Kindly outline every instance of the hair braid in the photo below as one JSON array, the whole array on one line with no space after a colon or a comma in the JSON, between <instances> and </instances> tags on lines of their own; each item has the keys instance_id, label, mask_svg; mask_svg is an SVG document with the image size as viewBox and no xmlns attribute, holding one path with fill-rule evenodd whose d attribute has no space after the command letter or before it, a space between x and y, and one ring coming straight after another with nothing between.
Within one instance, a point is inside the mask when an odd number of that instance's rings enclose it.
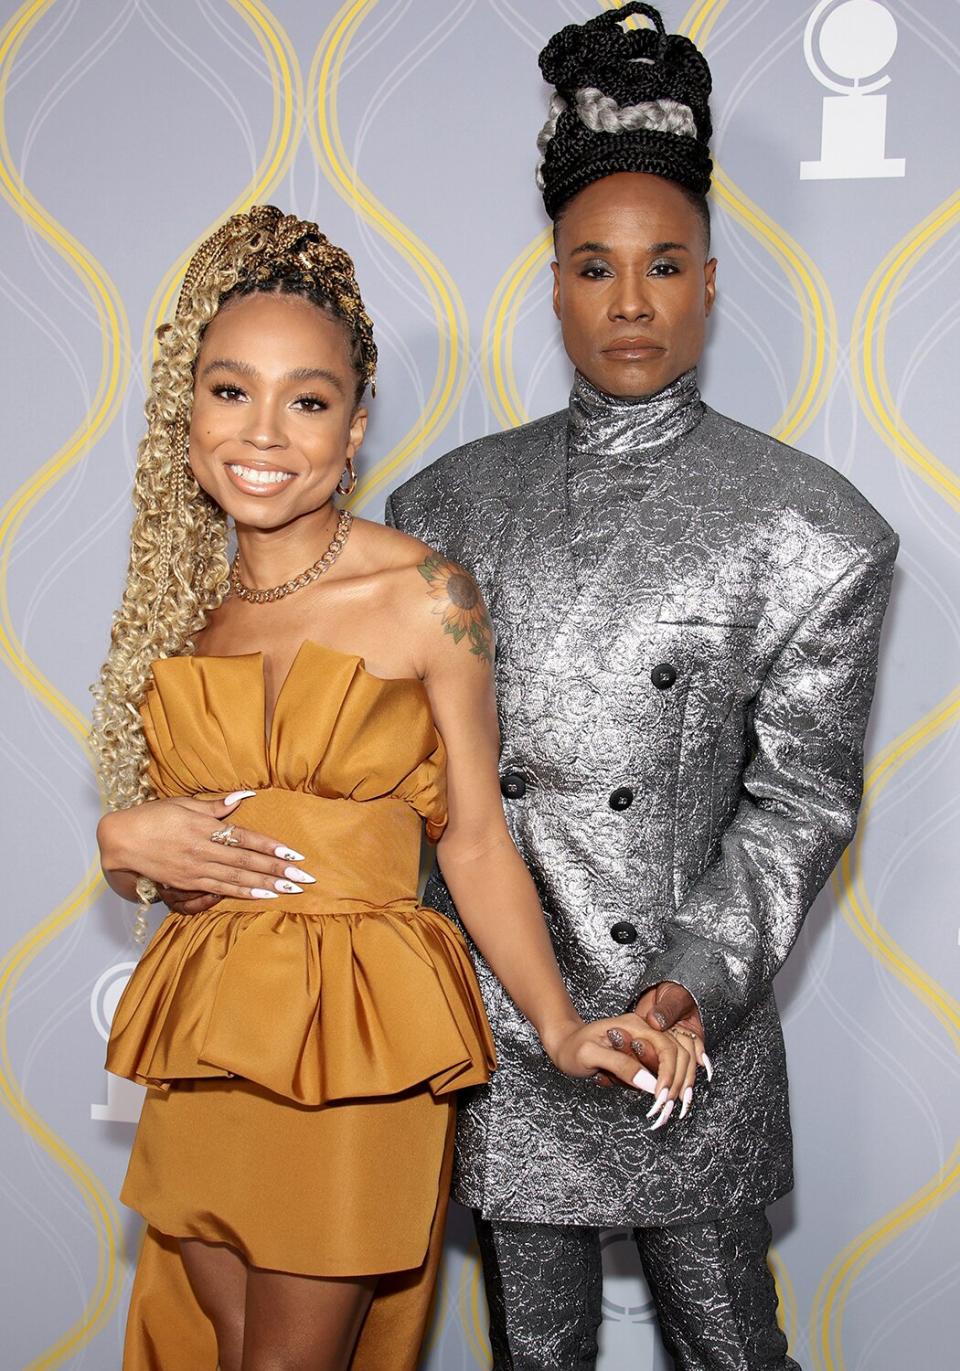
<instances>
[{"instance_id":1,"label":"hair braid","mask_svg":"<svg viewBox=\"0 0 960 1371\"><path fill-rule=\"evenodd\" d=\"M201 490L185 461L193 398L194 368L205 329L229 297L263 290L303 295L344 323L350 334L359 396L374 379L377 357L371 321L364 308L349 255L326 238L315 225L264 204L232 217L200 244L188 266L173 319L157 329L158 349L145 408L147 432L140 444L134 484L130 560L121 606L114 616L110 648L96 687L91 740L105 797L110 808L126 807L152 797L153 791L147 771L149 759L139 710L155 659L192 652L195 636L228 589L227 520L223 510Z\"/></svg>"},{"instance_id":2,"label":"hair braid","mask_svg":"<svg viewBox=\"0 0 960 1371\"><path fill-rule=\"evenodd\" d=\"M537 141L542 157L537 176L548 214L555 219L565 203L592 181L623 171L648 172L674 181L694 195L703 197L709 188L712 168L708 145L712 130L709 108L711 81L708 63L686 36L666 33L660 13L650 4L632 3L607 11L582 24L568 25L552 37L539 56L542 76L556 87L548 118ZM655 27L626 31L621 22L635 13L647 17Z\"/></svg>"}]
</instances>

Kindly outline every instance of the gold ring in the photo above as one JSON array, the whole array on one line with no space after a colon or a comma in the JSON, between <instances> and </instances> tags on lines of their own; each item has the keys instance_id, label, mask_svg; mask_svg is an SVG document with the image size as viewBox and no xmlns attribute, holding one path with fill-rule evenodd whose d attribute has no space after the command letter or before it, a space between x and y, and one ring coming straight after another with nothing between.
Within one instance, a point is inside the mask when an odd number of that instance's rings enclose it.
<instances>
[{"instance_id":1,"label":"gold ring","mask_svg":"<svg viewBox=\"0 0 960 1371\"><path fill-rule=\"evenodd\" d=\"M234 825L227 825L211 834L209 840L215 844L231 847L241 846L241 840L236 837L236 830Z\"/></svg>"}]
</instances>

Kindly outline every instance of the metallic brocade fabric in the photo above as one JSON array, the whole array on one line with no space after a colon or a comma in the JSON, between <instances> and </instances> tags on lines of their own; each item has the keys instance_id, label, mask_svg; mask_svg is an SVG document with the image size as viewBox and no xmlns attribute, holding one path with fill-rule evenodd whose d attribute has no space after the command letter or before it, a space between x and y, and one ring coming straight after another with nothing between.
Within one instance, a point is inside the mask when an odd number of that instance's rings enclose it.
<instances>
[{"instance_id":1,"label":"metallic brocade fabric","mask_svg":"<svg viewBox=\"0 0 960 1371\"><path fill-rule=\"evenodd\" d=\"M811 904L854 832L862 785L862 743L874 686L879 638L897 547L896 534L836 470L702 406L699 421L657 448L636 450L649 473L627 505L596 468L589 508L601 546L594 565L578 578L568 493L569 436L591 431L578 450L602 454L612 433L625 443L621 405L582 416L580 380L570 410L466 445L419 473L391 496L386 518L476 573L495 624L505 804L511 831L536 880L562 972L580 1014L591 1018L623 1012L645 988L669 979L685 985L698 1001L716 1074L711 1085L700 1076L691 1115L650 1134L644 1095L571 1080L554 1070L532 1030L478 956L478 972L497 1046L499 1067L489 1085L461 1096L456 1197L486 1217L534 1223L656 1227L700 1222L768 1204L792 1186L792 1150L783 1041L771 987ZM449 895L435 871L424 901L455 918ZM691 378L679 378L676 404L689 406Z\"/></svg>"},{"instance_id":2,"label":"metallic brocade fabric","mask_svg":"<svg viewBox=\"0 0 960 1371\"><path fill-rule=\"evenodd\" d=\"M787 1341L776 1321L776 1290L766 1262L771 1230L762 1210L752 1210L728 1220L664 1229L638 1229L634 1234L650 1291L654 1298L662 1337L678 1371L799 1371L798 1364L787 1355ZM493 1371L594 1371L598 1350L597 1335L602 1316L602 1268L599 1230L587 1227L520 1224L477 1220L477 1231L489 1304Z\"/></svg>"}]
</instances>

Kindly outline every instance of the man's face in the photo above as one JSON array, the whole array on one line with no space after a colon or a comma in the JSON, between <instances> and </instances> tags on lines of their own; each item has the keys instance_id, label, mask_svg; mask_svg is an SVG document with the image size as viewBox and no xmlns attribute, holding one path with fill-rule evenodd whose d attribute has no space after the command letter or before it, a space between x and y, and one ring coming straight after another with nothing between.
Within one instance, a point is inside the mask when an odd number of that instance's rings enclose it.
<instances>
[{"instance_id":1,"label":"man's face","mask_svg":"<svg viewBox=\"0 0 960 1371\"><path fill-rule=\"evenodd\" d=\"M553 300L566 351L578 370L597 388L615 397L639 397L656 393L697 363L704 347L706 319L714 302L716 259L706 260L705 231L696 209L672 181L647 173L618 173L593 182L570 201L558 222Z\"/></svg>"}]
</instances>

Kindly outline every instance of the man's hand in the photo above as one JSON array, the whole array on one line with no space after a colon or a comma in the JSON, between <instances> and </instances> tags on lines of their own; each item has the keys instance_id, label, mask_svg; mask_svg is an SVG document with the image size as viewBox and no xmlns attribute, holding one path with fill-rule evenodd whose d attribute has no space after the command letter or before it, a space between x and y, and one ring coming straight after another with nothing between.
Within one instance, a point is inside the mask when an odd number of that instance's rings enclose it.
<instances>
[{"instance_id":1,"label":"man's hand","mask_svg":"<svg viewBox=\"0 0 960 1371\"><path fill-rule=\"evenodd\" d=\"M189 891L158 884L156 888L159 900L168 907L171 912L188 915L194 915L205 912L219 902L220 896L199 891Z\"/></svg>"},{"instance_id":2,"label":"man's hand","mask_svg":"<svg viewBox=\"0 0 960 1371\"><path fill-rule=\"evenodd\" d=\"M693 996L680 984L668 981L646 990L635 1005L634 1012L651 1027L661 1031L673 1031L680 1034L687 1044L691 1044L691 1036L698 1063L704 1065L708 1080L712 1077L712 1066L705 1050L705 1036L702 1021ZM643 1057L634 1049L635 1055L643 1062Z\"/></svg>"},{"instance_id":3,"label":"man's hand","mask_svg":"<svg viewBox=\"0 0 960 1371\"><path fill-rule=\"evenodd\" d=\"M693 997L682 985L668 981L646 991L637 1002L634 1012L646 1021L650 1027L662 1031L678 1027L694 1032L703 1040L705 1035L702 1022Z\"/></svg>"}]
</instances>

